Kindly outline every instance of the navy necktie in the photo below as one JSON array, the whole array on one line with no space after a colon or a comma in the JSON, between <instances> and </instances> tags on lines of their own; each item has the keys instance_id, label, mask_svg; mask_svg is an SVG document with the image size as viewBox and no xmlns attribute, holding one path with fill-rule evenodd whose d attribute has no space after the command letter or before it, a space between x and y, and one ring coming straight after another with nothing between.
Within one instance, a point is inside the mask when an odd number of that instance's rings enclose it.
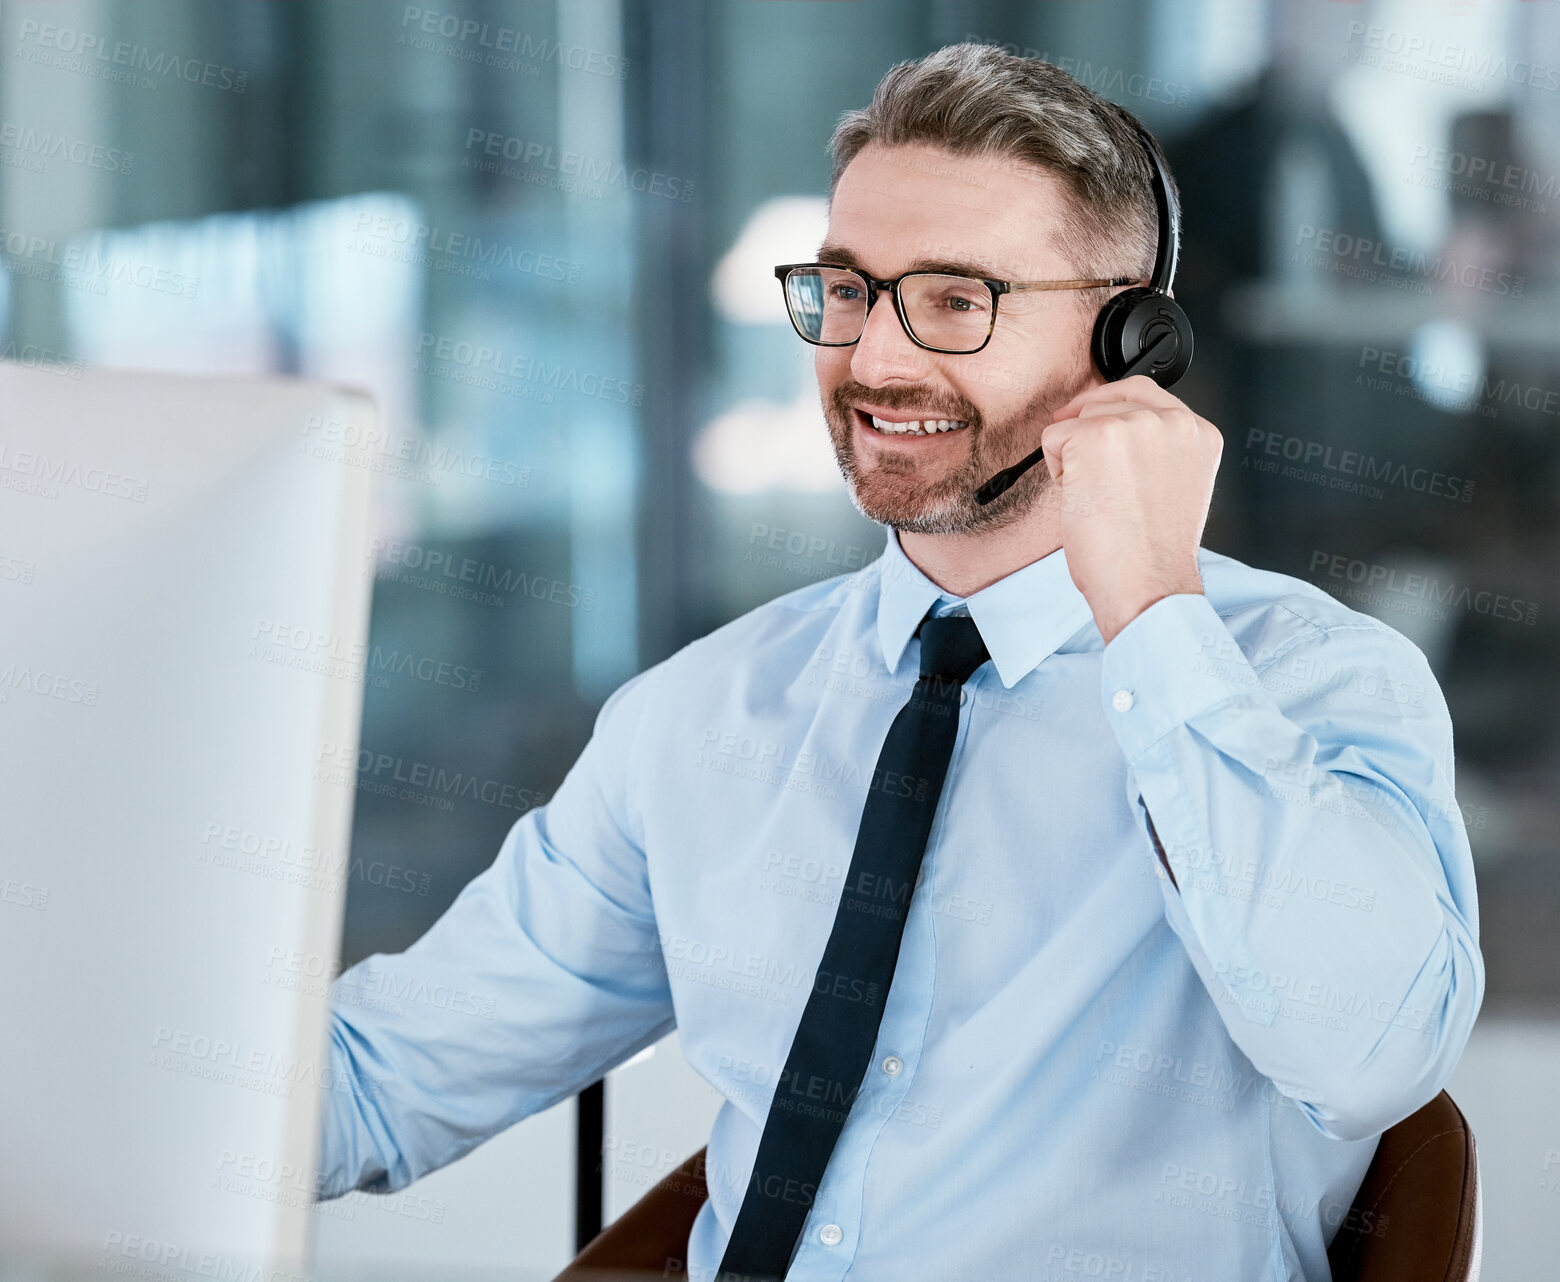
<instances>
[{"instance_id":1,"label":"navy necktie","mask_svg":"<svg viewBox=\"0 0 1560 1282\"><path fill-rule=\"evenodd\" d=\"M745 1196L718 1273L719 1282L772 1282L785 1276L826 1165L868 1069L899 952L909 905L956 738L963 683L989 656L973 619L966 615L924 619L917 631L921 641L920 675L911 695L891 725L872 776L852 858L831 933L770 1108Z\"/></svg>"}]
</instances>

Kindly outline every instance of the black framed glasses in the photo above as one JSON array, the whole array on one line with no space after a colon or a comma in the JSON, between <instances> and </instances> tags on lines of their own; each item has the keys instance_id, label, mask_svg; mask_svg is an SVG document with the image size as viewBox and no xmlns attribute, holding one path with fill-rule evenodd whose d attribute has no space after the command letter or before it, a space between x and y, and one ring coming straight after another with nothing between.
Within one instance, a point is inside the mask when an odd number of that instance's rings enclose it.
<instances>
[{"instance_id":1,"label":"black framed glasses","mask_svg":"<svg viewBox=\"0 0 1560 1282\"><path fill-rule=\"evenodd\" d=\"M929 271L911 271L891 280L876 280L856 270L819 263L777 265L774 270L782 285L790 318L799 336L815 346L847 346L858 342L880 289L892 293L898 316L908 336L921 348L946 354L971 354L984 348L993 334L999 298L1005 293L1034 290L1073 290L1134 284L1134 278L1016 282Z\"/></svg>"}]
</instances>

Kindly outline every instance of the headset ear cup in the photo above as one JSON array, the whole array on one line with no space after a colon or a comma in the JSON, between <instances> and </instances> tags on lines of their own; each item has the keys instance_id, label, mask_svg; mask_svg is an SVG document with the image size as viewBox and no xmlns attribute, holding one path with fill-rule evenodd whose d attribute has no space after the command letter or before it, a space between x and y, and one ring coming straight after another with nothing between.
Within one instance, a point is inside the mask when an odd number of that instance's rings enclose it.
<instances>
[{"instance_id":1,"label":"headset ear cup","mask_svg":"<svg viewBox=\"0 0 1560 1282\"><path fill-rule=\"evenodd\" d=\"M1153 378L1160 386L1169 387L1179 379L1190 366L1193 350L1191 324L1180 306L1165 293L1146 287L1136 287L1118 293L1105 303L1096 317L1091 344L1094 363L1106 379L1112 381L1125 377L1131 362L1168 332L1173 332L1178 340L1175 350L1167 357L1140 371Z\"/></svg>"}]
</instances>

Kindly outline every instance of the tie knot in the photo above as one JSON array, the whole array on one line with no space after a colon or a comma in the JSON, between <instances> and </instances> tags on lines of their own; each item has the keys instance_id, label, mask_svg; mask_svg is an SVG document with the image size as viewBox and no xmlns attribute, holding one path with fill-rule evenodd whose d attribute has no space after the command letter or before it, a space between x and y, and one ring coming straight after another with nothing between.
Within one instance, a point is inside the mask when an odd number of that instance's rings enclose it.
<instances>
[{"instance_id":1,"label":"tie knot","mask_svg":"<svg viewBox=\"0 0 1560 1282\"><path fill-rule=\"evenodd\" d=\"M967 615L958 616L930 617L922 621L918 631L921 642L920 673L921 678L934 677L962 684L990 656L973 619Z\"/></svg>"}]
</instances>

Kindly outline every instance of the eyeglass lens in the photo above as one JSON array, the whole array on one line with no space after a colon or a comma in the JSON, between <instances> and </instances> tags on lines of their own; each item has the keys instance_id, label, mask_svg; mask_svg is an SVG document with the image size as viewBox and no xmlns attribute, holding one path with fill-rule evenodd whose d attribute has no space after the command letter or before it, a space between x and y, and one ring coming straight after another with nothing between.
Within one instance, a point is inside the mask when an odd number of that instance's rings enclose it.
<instances>
[{"instance_id":1,"label":"eyeglass lens","mask_svg":"<svg viewBox=\"0 0 1560 1282\"><path fill-rule=\"evenodd\" d=\"M978 349L991 330L993 300L987 286L979 280L953 275L918 273L904 278L899 287L905 315L914 338L930 346L954 351ZM866 321L868 292L865 280L855 271L832 268L792 269L785 282L788 306L796 328L803 337L815 343L848 344L859 340Z\"/></svg>"}]
</instances>

